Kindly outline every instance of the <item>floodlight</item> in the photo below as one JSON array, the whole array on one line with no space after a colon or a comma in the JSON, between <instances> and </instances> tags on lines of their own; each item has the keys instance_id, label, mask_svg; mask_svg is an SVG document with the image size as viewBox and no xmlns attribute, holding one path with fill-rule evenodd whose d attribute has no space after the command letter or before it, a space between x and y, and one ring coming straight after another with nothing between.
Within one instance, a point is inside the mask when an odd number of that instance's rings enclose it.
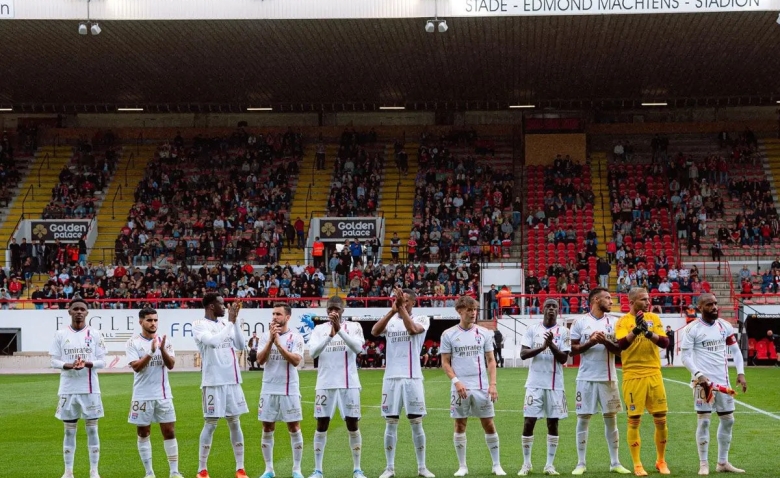
<instances>
[{"instance_id":1,"label":"floodlight","mask_svg":"<svg viewBox=\"0 0 780 478\"><path fill-rule=\"evenodd\" d=\"M449 29L445 20L441 20L438 25L438 29L439 33L444 33Z\"/></svg>"},{"instance_id":2,"label":"floodlight","mask_svg":"<svg viewBox=\"0 0 780 478\"><path fill-rule=\"evenodd\" d=\"M425 27L425 31L429 33L433 33L435 30L435 26L433 21L432 20L428 20L426 23Z\"/></svg>"},{"instance_id":3,"label":"floodlight","mask_svg":"<svg viewBox=\"0 0 780 478\"><path fill-rule=\"evenodd\" d=\"M101 29L98 23L93 23L90 28L92 35L98 35L101 33Z\"/></svg>"},{"instance_id":4,"label":"floodlight","mask_svg":"<svg viewBox=\"0 0 780 478\"><path fill-rule=\"evenodd\" d=\"M79 34L82 35L87 35L88 33L88 29L86 24L84 23L80 23L78 29Z\"/></svg>"}]
</instances>

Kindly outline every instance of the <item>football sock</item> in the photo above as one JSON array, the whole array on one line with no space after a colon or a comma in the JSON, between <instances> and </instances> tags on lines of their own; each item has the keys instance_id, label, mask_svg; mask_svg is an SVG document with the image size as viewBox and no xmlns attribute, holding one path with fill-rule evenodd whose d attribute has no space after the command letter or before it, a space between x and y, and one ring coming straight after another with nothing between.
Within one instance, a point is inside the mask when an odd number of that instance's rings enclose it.
<instances>
[{"instance_id":1,"label":"football sock","mask_svg":"<svg viewBox=\"0 0 780 478\"><path fill-rule=\"evenodd\" d=\"M273 456L274 442L274 432L263 432L261 442L261 447L263 459L265 463L265 472L273 472L274 468Z\"/></svg>"},{"instance_id":2,"label":"football sock","mask_svg":"<svg viewBox=\"0 0 780 478\"><path fill-rule=\"evenodd\" d=\"M164 440L163 444L169 465L170 471L171 474L179 472L178 467L178 445L177 440L178 439L174 438L169 440Z\"/></svg>"},{"instance_id":3,"label":"football sock","mask_svg":"<svg viewBox=\"0 0 780 478\"><path fill-rule=\"evenodd\" d=\"M152 448L150 438L149 436L143 437L137 436L137 446L141 460L145 470L146 475L153 475L152 458Z\"/></svg>"},{"instance_id":4,"label":"football sock","mask_svg":"<svg viewBox=\"0 0 780 478\"><path fill-rule=\"evenodd\" d=\"M718 448L718 463L723 464L728 462L729 451L732 438L732 431L735 420L733 414L729 414L720 416L720 421L717 432Z\"/></svg>"},{"instance_id":5,"label":"football sock","mask_svg":"<svg viewBox=\"0 0 780 478\"><path fill-rule=\"evenodd\" d=\"M551 435L547 435L547 459L545 467L551 467L553 466L559 440L558 436Z\"/></svg>"},{"instance_id":6,"label":"football sock","mask_svg":"<svg viewBox=\"0 0 780 478\"><path fill-rule=\"evenodd\" d=\"M641 440L639 430L641 417L629 417L627 425L627 439L632 460L634 466L641 465Z\"/></svg>"},{"instance_id":7,"label":"football sock","mask_svg":"<svg viewBox=\"0 0 780 478\"><path fill-rule=\"evenodd\" d=\"M465 433L454 433L453 438L453 443L455 448L457 459L458 459L459 467L464 468L466 467L466 454L467 438Z\"/></svg>"},{"instance_id":8,"label":"football sock","mask_svg":"<svg viewBox=\"0 0 780 478\"><path fill-rule=\"evenodd\" d=\"M217 418L206 418L199 440L199 459L198 470L206 470L214 433L217 426Z\"/></svg>"},{"instance_id":9,"label":"football sock","mask_svg":"<svg viewBox=\"0 0 780 478\"><path fill-rule=\"evenodd\" d=\"M665 454L668 435L668 431L666 415L658 417L654 417L655 432L654 437L657 455L657 462L665 462Z\"/></svg>"},{"instance_id":10,"label":"football sock","mask_svg":"<svg viewBox=\"0 0 780 478\"><path fill-rule=\"evenodd\" d=\"M236 463L236 470L244 469L244 438L240 423L240 420L238 416L230 416L226 418L229 429L231 442Z\"/></svg>"},{"instance_id":11,"label":"football sock","mask_svg":"<svg viewBox=\"0 0 780 478\"><path fill-rule=\"evenodd\" d=\"M353 459L353 470L357 470L361 469L362 438L360 430L353 431L355 432L349 431L349 444L352 451Z\"/></svg>"},{"instance_id":12,"label":"football sock","mask_svg":"<svg viewBox=\"0 0 780 478\"><path fill-rule=\"evenodd\" d=\"M485 441L487 446L489 450L492 461L494 467L500 465L499 442L499 437L497 433L492 434L485 434ZM464 441L465 443L465 436ZM465 459L464 462L465 465Z\"/></svg>"},{"instance_id":13,"label":"football sock","mask_svg":"<svg viewBox=\"0 0 780 478\"><path fill-rule=\"evenodd\" d=\"M86 423L87 443L89 452L90 471L97 472L100 456L100 442L98 432L97 420L87 420Z\"/></svg>"},{"instance_id":14,"label":"football sock","mask_svg":"<svg viewBox=\"0 0 780 478\"><path fill-rule=\"evenodd\" d=\"M384 442L386 459L387 469L394 469L395 452L397 439L398 418L388 418L386 421L386 428L384 438Z\"/></svg>"},{"instance_id":15,"label":"football sock","mask_svg":"<svg viewBox=\"0 0 780 478\"><path fill-rule=\"evenodd\" d=\"M292 472L301 472L301 463L303 451L303 447L304 443L303 436L300 428L298 431L290 433L292 452L293 463Z\"/></svg>"},{"instance_id":16,"label":"football sock","mask_svg":"<svg viewBox=\"0 0 780 478\"><path fill-rule=\"evenodd\" d=\"M76 446L77 423L69 423L65 422L64 427L63 456L64 460L65 472L73 472L74 457Z\"/></svg>"},{"instance_id":17,"label":"football sock","mask_svg":"<svg viewBox=\"0 0 780 478\"><path fill-rule=\"evenodd\" d=\"M612 414L608 414L603 416L605 428L605 436L610 457L610 462L611 466L616 466L620 464L619 453L619 431L617 425L616 415Z\"/></svg>"},{"instance_id":18,"label":"football sock","mask_svg":"<svg viewBox=\"0 0 780 478\"><path fill-rule=\"evenodd\" d=\"M324 451L327 441L327 432L323 432L315 431L313 442L314 456L314 469L318 471L322 471L322 466Z\"/></svg>"},{"instance_id":19,"label":"football sock","mask_svg":"<svg viewBox=\"0 0 780 478\"><path fill-rule=\"evenodd\" d=\"M422 424L423 419L419 417L410 420L412 432L413 443L415 447L418 469L422 469L426 468L426 436Z\"/></svg>"},{"instance_id":20,"label":"football sock","mask_svg":"<svg viewBox=\"0 0 780 478\"><path fill-rule=\"evenodd\" d=\"M586 464L586 458L588 435L589 422L591 417L590 415L578 415L576 425L576 444L578 460L578 465L582 465Z\"/></svg>"},{"instance_id":21,"label":"football sock","mask_svg":"<svg viewBox=\"0 0 780 478\"><path fill-rule=\"evenodd\" d=\"M523 461L523 464L531 466L531 454L534 440L534 436L522 436Z\"/></svg>"},{"instance_id":22,"label":"football sock","mask_svg":"<svg viewBox=\"0 0 780 478\"><path fill-rule=\"evenodd\" d=\"M696 434L697 446L700 463L708 463L708 452L710 436L710 414L699 414L698 417Z\"/></svg>"}]
</instances>

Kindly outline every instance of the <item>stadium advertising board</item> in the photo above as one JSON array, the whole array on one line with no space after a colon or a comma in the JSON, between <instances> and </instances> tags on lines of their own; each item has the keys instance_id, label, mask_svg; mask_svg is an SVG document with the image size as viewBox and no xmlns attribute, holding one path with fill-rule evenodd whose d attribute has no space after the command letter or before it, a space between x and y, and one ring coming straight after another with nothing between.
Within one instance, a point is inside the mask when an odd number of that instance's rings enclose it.
<instances>
[{"instance_id":1,"label":"stadium advertising board","mask_svg":"<svg viewBox=\"0 0 780 478\"><path fill-rule=\"evenodd\" d=\"M34 243L43 240L48 243L52 243L58 240L65 243L77 242L84 235L88 233L91 220L83 220L74 219L70 220L28 220L30 233L28 236Z\"/></svg>"},{"instance_id":2,"label":"stadium advertising board","mask_svg":"<svg viewBox=\"0 0 780 478\"><path fill-rule=\"evenodd\" d=\"M776 10L780 5L777 0L450 0L449 4L452 16L528 16L543 15L548 16L565 15L649 14L668 13L740 12Z\"/></svg>"},{"instance_id":3,"label":"stadium advertising board","mask_svg":"<svg viewBox=\"0 0 780 478\"><path fill-rule=\"evenodd\" d=\"M67 310L31 310L5 311L0 320L0 329L20 329L20 352L47 352L56 331L71 324ZM104 337L109 352L124 352L127 340L140 331L137 309L90 310L87 320L88 325L101 331ZM202 317L201 310L159 309L159 319L158 334L167 335L176 350L193 352L196 348L192 332L192 323ZM327 313L325 308L311 308L309 309L293 309L289 327L301 333L307 343L315 324L326 320ZM244 321L242 328L247 339L254 332L260 334L266 331L271 319L272 309L241 309L240 318ZM361 321L377 321L387 313L388 308L367 308L351 309L347 308L343 315L350 320ZM414 308L414 315L428 315L434 320L457 320L458 316L454 308Z\"/></svg>"},{"instance_id":4,"label":"stadium advertising board","mask_svg":"<svg viewBox=\"0 0 780 478\"><path fill-rule=\"evenodd\" d=\"M380 219L375 217L363 217L361 218L317 218L314 220L317 234L323 241L331 241L340 242L353 239L365 240L378 236L380 229Z\"/></svg>"}]
</instances>

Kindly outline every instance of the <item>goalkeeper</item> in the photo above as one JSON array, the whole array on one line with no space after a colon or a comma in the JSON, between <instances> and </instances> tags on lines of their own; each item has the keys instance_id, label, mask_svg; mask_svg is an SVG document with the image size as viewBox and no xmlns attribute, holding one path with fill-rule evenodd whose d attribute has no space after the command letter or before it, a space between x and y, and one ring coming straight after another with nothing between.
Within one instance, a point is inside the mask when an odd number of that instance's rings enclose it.
<instances>
[{"instance_id":1,"label":"goalkeeper","mask_svg":"<svg viewBox=\"0 0 780 478\"><path fill-rule=\"evenodd\" d=\"M715 410L719 418L719 423L717 431L718 453L716 471L741 473L745 471L730 464L728 457L732 436L735 406L733 396L735 392L731 387L728 370L727 353L731 353L737 373L736 383L741 386L743 393L747 390L742 352L739 347L731 325L719 317L717 300L713 294L702 294L698 301L701 318L691 323L683 330L681 342L682 362L693 376L694 405L698 418L696 437L700 462L699 475L709 475L708 451L710 438L710 423L711 411Z\"/></svg>"},{"instance_id":2,"label":"goalkeeper","mask_svg":"<svg viewBox=\"0 0 780 478\"><path fill-rule=\"evenodd\" d=\"M652 415L655 427L654 437L657 455L655 467L660 473L666 475L671 474L665 459L665 452L668 434L667 421L667 399L661 371L660 349L665 349L669 343L658 315L647 312L650 307L649 293L643 288L632 288L629 293L630 313L623 316L618 321L615 332L621 352L623 376L623 394L628 414L627 438L636 476L648 476L641 462L641 440L639 430L641 417L645 410Z\"/></svg>"}]
</instances>

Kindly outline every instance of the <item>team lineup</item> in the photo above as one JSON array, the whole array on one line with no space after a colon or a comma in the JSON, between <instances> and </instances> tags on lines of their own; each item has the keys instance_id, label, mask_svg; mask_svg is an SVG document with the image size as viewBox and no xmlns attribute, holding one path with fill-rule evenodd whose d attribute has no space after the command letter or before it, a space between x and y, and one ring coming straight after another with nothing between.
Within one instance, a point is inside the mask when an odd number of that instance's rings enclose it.
<instances>
[{"instance_id":1,"label":"team lineup","mask_svg":"<svg viewBox=\"0 0 780 478\"><path fill-rule=\"evenodd\" d=\"M558 422L569 414L564 388L563 367L572 355L580 355L575 394L577 464L571 474L585 475L590 418L601 410L610 463L597 471L644 476L648 474L640 460L641 440L639 428L645 410L653 419L656 454L655 469L662 474L671 474L665 458L667 439L667 405L659 351L669 344L660 316L651 313L648 291L639 287L629 292L630 312L618 319L608 314L613 304L609 291L597 287L589 293L589 313L576 319L570 329L558 323L559 304L550 298L543 304L543 321L528 328L521 340L521 359L530 360L523 404L522 461L518 475L530 475L535 470L531 460L536 420L544 417L547 426L545 475L558 475L554 462L559 443ZM732 355L740 389L747 391L742 355L732 326L718 317L718 304L713 294L703 294L699 300L700 317L679 332L682 363L691 373L693 407L697 415L696 442L700 463L698 475L708 475L711 412L718 414L716 472L744 473L728 461L734 418L734 389L729 378L728 355ZM477 325L478 301L465 295L455 302L460 322L442 333L440 351L443 370L450 381L450 416L453 420L453 444L458 464L454 476L468 476L466 428L469 417L479 418L492 464L491 475L507 475L500 463L494 404L499 399L493 331ZM247 340L241 330L239 301L226 307L222 296L207 293L203 298L204 318L193 323L193 335L202 360L201 385L204 423L199 440L197 477L209 478L208 461L217 424L223 417L228 425L237 478L247 477L244 465L245 445L239 416L249 411L243 390L238 354L246 350ZM426 408L422 369L418 356L430 324L428 316L413 315L414 291L395 289L392 307L372 328L371 334L387 338L380 413L385 421L384 444L386 464L380 478L394 478L397 436L402 410L410 425L419 477L435 477L426 464L426 436L423 426ZM361 466L361 385L356 361L365 341L361 324L344 320L345 301L336 295L327 301L328 321L315 327L308 343L310 355L318 360L314 408L316 427L313 439L314 469L308 478L324 478L323 460L329 426L337 408L347 427L354 478L366 478ZM63 478L72 478L78 420L85 420L91 478L99 478L100 443L97 422L104 414L97 371L105 366L106 349L101 333L86 325L88 303L76 298L67 306L72 325L57 332L50 351L52 368L61 370L56 417L64 423L63 455L65 470ZM301 463L305 444L300 424L303 419L298 368L304 357L304 337L287 327L292 311L285 303L276 303L268 331L259 337L256 360L264 369L257 416L262 425L261 453L266 468L260 478L277 477L273 462L276 422L284 422L289 433L292 456L292 478L303 478ZM126 355L135 377L127 421L136 427L138 452L147 478L154 478L151 438L152 424L159 424L171 478L181 478L175 429L176 416L168 377L177 359L171 344L157 334L158 316L153 308L139 311L140 332L126 343ZM634 471L620 464L617 416L625 404L628 419L627 440ZM618 385L615 358L619 354L622 362L622 391Z\"/></svg>"}]
</instances>

